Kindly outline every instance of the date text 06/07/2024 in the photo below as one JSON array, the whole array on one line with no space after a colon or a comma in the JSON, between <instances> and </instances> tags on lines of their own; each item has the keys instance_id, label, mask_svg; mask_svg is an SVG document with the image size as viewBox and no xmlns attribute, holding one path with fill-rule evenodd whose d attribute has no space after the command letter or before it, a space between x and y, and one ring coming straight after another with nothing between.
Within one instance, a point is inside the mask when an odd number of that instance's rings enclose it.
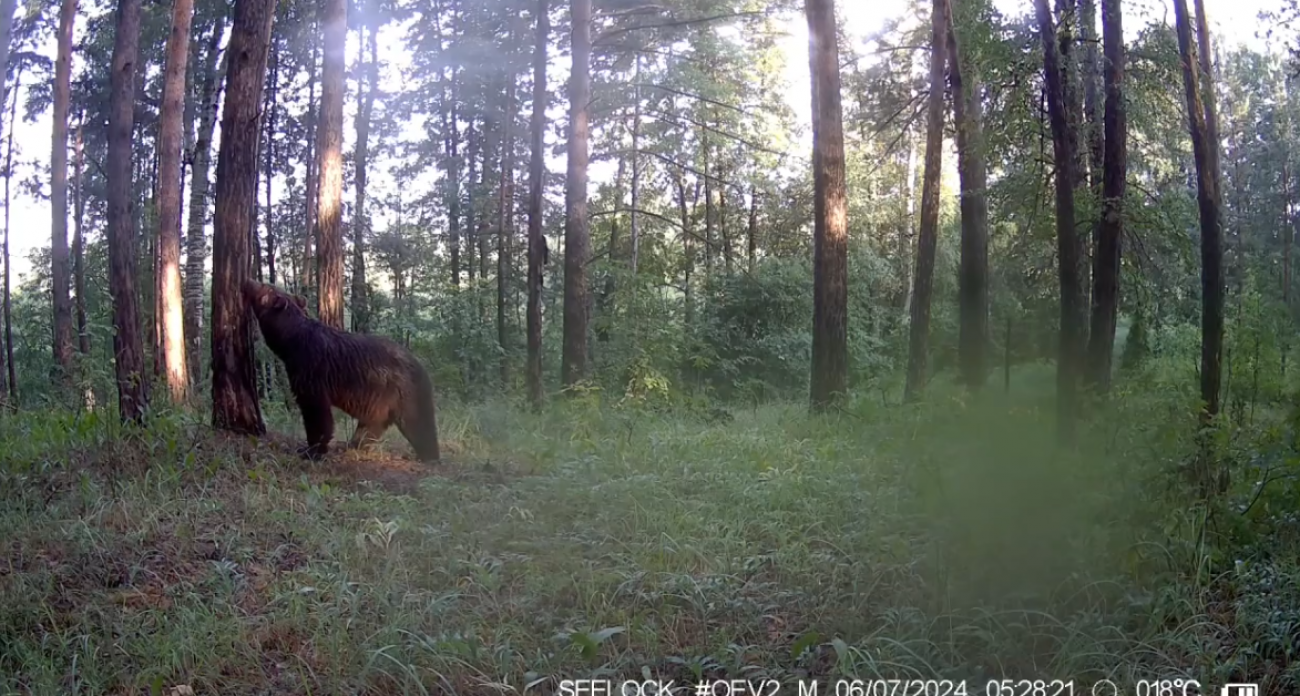
<instances>
[{"instance_id":1,"label":"date text 06/07/2024","mask_svg":"<svg viewBox=\"0 0 1300 696\"><path fill-rule=\"evenodd\" d=\"M776 696L783 693L791 693L800 696L1077 696L1086 696L1081 692L1077 692L1073 680L1023 680L1003 679L986 681L981 692L978 684L970 685L964 680L918 679L831 680L827 681L803 680L783 688L777 680L701 680L694 683L676 684L670 681L621 681L598 679L562 680L559 685L560 696L655 696L673 694L690 694L694 696Z\"/></svg>"}]
</instances>

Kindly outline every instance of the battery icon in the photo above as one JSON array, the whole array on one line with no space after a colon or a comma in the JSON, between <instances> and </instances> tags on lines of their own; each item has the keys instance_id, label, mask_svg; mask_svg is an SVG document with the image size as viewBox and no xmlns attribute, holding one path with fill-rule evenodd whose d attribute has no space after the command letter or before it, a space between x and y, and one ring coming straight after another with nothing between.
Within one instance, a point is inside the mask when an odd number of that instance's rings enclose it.
<instances>
[{"instance_id":1,"label":"battery icon","mask_svg":"<svg viewBox=\"0 0 1300 696\"><path fill-rule=\"evenodd\" d=\"M1232 683L1222 686L1219 696L1260 696L1259 686L1255 684L1237 683Z\"/></svg>"}]
</instances>

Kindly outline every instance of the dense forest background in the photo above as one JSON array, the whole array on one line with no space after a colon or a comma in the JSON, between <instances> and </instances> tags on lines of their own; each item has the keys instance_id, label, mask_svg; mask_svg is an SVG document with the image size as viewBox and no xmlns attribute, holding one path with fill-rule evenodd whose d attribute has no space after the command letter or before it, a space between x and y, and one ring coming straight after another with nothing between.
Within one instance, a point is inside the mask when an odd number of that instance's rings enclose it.
<instances>
[{"instance_id":1,"label":"dense forest background","mask_svg":"<svg viewBox=\"0 0 1300 696\"><path fill-rule=\"evenodd\" d=\"M438 676L448 691L541 683L574 670L730 675L1006 674L1137 678L1253 679L1279 695L1300 687L1297 358L1294 243L1300 215L1300 9L1290 0L1259 18L1260 42L1219 46L1201 0L1152 5L1105 0L913 2L868 38L843 32L831 0L265 0L84 3L0 2L5 212L0 491L13 562L0 570L0 637L15 650L0 659L0 685L33 693L76 672L86 693L193 681L224 692L413 691ZM313 469L263 448L299 428L283 369L248 322L236 288L248 276L302 295L324 324L394 338L419 356L433 376L454 477L440 483L405 469L360 477L401 485L388 493L339 485L335 465ZM811 150L786 97L782 28L791 16L807 18ZM22 278L13 272L9 207L21 196L50 205L53 227ZM190 637L111 636L161 617L237 637L208 658ZM52 116L52 147L14 139L15 124ZM234 670L251 635L276 658ZM231 623L212 607L228 600L264 624ZM374 631L368 638L325 638L354 619ZM125 587L147 598L121 609L107 592ZM70 566L110 568L89 580ZM225 433L266 435L261 446Z\"/></svg>"}]
</instances>

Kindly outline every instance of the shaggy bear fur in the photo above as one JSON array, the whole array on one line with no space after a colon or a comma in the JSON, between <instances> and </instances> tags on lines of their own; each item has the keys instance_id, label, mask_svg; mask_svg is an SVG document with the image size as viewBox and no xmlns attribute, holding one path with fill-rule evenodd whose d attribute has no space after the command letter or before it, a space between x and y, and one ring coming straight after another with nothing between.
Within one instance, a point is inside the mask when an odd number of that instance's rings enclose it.
<instances>
[{"instance_id":1,"label":"shaggy bear fur","mask_svg":"<svg viewBox=\"0 0 1300 696\"><path fill-rule=\"evenodd\" d=\"M357 419L357 429L348 447L360 447L380 439L389 426L396 425L423 462L437 462L440 457L433 386L427 372L410 351L389 340L375 336L345 332L327 326L307 316L304 298L281 291L271 285L247 279L241 286L243 297L257 318L265 342L285 366L291 389L300 409L307 438L303 456L316 460L327 453L334 433L333 406Z\"/></svg>"}]
</instances>

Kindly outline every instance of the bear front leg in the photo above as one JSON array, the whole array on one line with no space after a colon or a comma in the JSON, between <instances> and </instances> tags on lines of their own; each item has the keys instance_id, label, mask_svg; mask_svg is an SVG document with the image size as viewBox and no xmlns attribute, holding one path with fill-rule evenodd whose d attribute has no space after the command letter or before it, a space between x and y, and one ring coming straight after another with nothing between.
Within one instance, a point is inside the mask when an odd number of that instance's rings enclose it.
<instances>
[{"instance_id":1,"label":"bear front leg","mask_svg":"<svg viewBox=\"0 0 1300 696\"><path fill-rule=\"evenodd\" d=\"M302 417L307 440L306 447L299 453L305 458L315 460L327 455L334 432L334 418L329 400L322 394L307 392L295 394Z\"/></svg>"}]
</instances>

